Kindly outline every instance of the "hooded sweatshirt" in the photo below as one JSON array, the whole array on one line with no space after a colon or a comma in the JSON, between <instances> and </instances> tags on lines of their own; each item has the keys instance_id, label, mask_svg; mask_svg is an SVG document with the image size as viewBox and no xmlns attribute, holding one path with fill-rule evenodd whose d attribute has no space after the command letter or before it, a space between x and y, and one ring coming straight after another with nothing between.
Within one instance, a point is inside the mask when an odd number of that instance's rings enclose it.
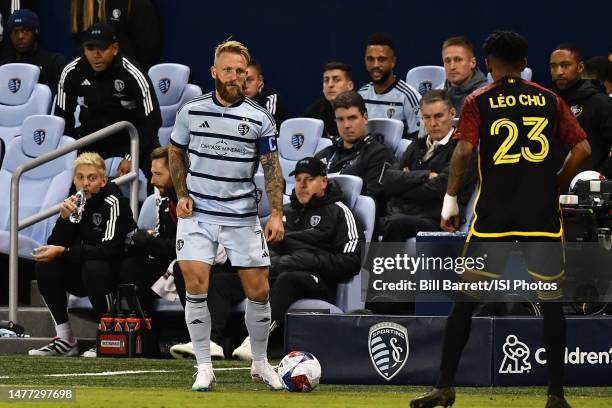
<instances>
[{"instance_id":1,"label":"hooded sweatshirt","mask_svg":"<svg viewBox=\"0 0 612 408\"><path fill-rule=\"evenodd\" d=\"M486 85L487 85L487 77L477 68L476 68L473 75L466 84L459 86L453 86L450 82L446 81L445 88L450 98L452 103L456 110L457 118L461 112L465 98L475 90Z\"/></svg>"},{"instance_id":2,"label":"hooded sweatshirt","mask_svg":"<svg viewBox=\"0 0 612 408\"><path fill-rule=\"evenodd\" d=\"M579 80L576 84L564 90L558 89L554 89L568 105L583 129L586 132L588 141L591 146L591 156L584 161L582 170L592 170L601 171L604 162L609 155L612 144L612 102L592 80Z\"/></svg>"}]
</instances>

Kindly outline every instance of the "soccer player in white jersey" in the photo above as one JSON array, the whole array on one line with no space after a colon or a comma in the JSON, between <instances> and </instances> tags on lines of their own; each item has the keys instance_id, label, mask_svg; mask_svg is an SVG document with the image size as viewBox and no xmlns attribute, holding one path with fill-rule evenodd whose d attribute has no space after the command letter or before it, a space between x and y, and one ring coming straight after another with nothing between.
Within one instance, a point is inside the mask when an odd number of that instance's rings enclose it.
<instances>
[{"instance_id":1,"label":"soccer player in white jersey","mask_svg":"<svg viewBox=\"0 0 612 408\"><path fill-rule=\"evenodd\" d=\"M397 61L393 41L387 36L383 34L374 34L369 38L365 54L365 65L372 81L358 90L359 94L364 98L369 118L390 118L399 120L404 123L404 135L413 138L418 135L420 126L419 111L420 94L413 88L393 73Z\"/></svg>"},{"instance_id":2,"label":"soccer player in white jersey","mask_svg":"<svg viewBox=\"0 0 612 408\"><path fill-rule=\"evenodd\" d=\"M268 362L266 353L271 315L268 299L269 291L268 277L270 261L267 243L283 240L284 234L282 219L282 193L284 186L276 145L277 132L273 117L255 102L244 96L245 76L250 57L248 49L237 41L227 41L217 46L211 72L217 90L192 100L179 109L171 138L169 161L172 178L179 201L177 205L177 258L185 280L186 288L185 316L198 366L197 376L192 388L195 392L211 390L215 382L210 353L211 320L206 301L211 270L219 244L223 245L233 266L237 268L248 301L245 313L245 321L251 341L252 360L251 378L264 382L270 389L283 389L279 377ZM257 217L257 194L252 179L258 159L262 163L272 215L263 232Z\"/></svg>"}]
</instances>

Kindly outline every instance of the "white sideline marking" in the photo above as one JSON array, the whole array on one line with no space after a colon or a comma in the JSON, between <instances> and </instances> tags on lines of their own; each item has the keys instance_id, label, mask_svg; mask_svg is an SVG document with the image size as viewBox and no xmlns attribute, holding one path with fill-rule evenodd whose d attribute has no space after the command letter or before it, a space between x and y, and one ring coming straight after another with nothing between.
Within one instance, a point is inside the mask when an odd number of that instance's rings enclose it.
<instances>
[{"instance_id":1,"label":"white sideline marking","mask_svg":"<svg viewBox=\"0 0 612 408\"><path fill-rule=\"evenodd\" d=\"M109 371L103 372L81 373L72 373L54 374L50 374L42 375L45 377L65 377L88 376L103 376L124 375L146 373L164 373L178 371L176 370L132 370L130 371Z\"/></svg>"},{"instance_id":2,"label":"white sideline marking","mask_svg":"<svg viewBox=\"0 0 612 408\"><path fill-rule=\"evenodd\" d=\"M49 374L41 375L44 377L67 377L90 376L106 376L125 375L147 373L164 373L175 372L179 370L131 370L129 371L109 371L101 372L79 373L69 373L53 374ZM215 368L214 371L226 371L247 370L251 367L227 367L225 368ZM17 377L5 376L0 376L0 379L6 379L15 378Z\"/></svg>"}]
</instances>

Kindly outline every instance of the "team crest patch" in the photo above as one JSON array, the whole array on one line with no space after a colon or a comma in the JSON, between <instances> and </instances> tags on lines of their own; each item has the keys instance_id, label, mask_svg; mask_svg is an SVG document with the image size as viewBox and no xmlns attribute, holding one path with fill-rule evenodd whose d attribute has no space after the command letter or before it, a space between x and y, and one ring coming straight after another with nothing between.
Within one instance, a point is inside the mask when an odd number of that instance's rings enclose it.
<instances>
[{"instance_id":1,"label":"team crest patch","mask_svg":"<svg viewBox=\"0 0 612 408\"><path fill-rule=\"evenodd\" d=\"M176 247L177 251L179 251L183 248L184 244L184 240L182 239L178 239L176 243Z\"/></svg>"},{"instance_id":2,"label":"team crest patch","mask_svg":"<svg viewBox=\"0 0 612 408\"><path fill-rule=\"evenodd\" d=\"M375 369L381 377L388 381L398 374L406 363L409 352L409 347L407 330L404 326L391 322L383 322L371 326L369 330L368 343L370 357Z\"/></svg>"},{"instance_id":3,"label":"team crest patch","mask_svg":"<svg viewBox=\"0 0 612 408\"><path fill-rule=\"evenodd\" d=\"M98 226L101 224L102 220L102 215L99 213L96 213L92 214L92 221L94 224L94 225Z\"/></svg>"},{"instance_id":4,"label":"team crest patch","mask_svg":"<svg viewBox=\"0 0 612 408\"><path fill-rule=\"evenodd\" d=\"M21 84L21 79L17 78L10 78L8 82L8 88L11 93L16 93L19 91Z\"/></svg>"},{"instance_id":5,"label":"team crest patch","mask_svg":"<svg viewBox=\"0 0 612 408\"><path fill-rule=\"evenodd\" d=\"M299 134L293 134L291 138L291 143L293 147L297 150L298 150L303 146L304 140L304 134L297 133Z\"/></svg>"},{"instance_id":6,"label":"team crest patch","mask_svg":"<svg viewBox=\"0 0 612 408\"><path fill-rule=\"evenodd\" d=\"M121 10L119 9L114 9L112 12L112 14L113 18L118 19L121 17Z\"/></svg>"},{"instance_id":7,"label":"team crest patch","mask_svg":"<svg viewBox=\"0 0 612 408\"><path fill-rule=\"evenodd\" d=\"M395 116L396 109L393 107L391 107L387 109L387 117L389 118L393 118L394 114Z\"/></svg>"},{"instance_id":8,"label":"team crest patch","mask_svg":"<svg viewBox=\"0 0 612 408\"><path fill-rule=\"evenodd\" d=\"M122 80L118 79L117 78L114 82L114 86L117 92L120 92L124 90L125 88L125 84Z\"/></svg>"},{"instance_id":9,"label":"team crest patch","mask_svg":"<svg viewBox=\"0 0 612 408\"><path fill-rule=\"evenodd\" d=\"M171 80L168 78L161 78L158 82L158 87L160 91L164 94L165 94L169 91L171 83Z\"/></svg>"},{"instance_id":10,"label":"team crest patch","mask_svg":"<svg viewBox=\"0 0 612 408\"><path fill-rule=\"evenodd\" d=\"M583 110L582 106L576 105L574 105L570 107L570 109L574 115L575 117L579 117L582 114Z\"/></svg>"},{"instance_id":11,"label":"team crest patch","mask_svg":"<svg viewBox=\"0 0 612 408\"><path fill-rule=\"evenodd\" d=\"M313 227L317 226L320 222L321 220L321 216L317 215L312 215L310 219L310 223L311 227Z\"/></svg>"},{"instance_id":12,"label":"team crest patch","mask_svg":"<svg viewBox=\"0 0 612 408\"><path fill-rule=\"evenodd\" d=\"M422 96L433 88L433 85L431 81L427 80L423 81L418 85L418 91Z\"/></svg>"},{"instance_id":13,"label":"team crest patch","mask_svg":"<svg viewBox=\"0 0 612 408\"><path fill-rule=\"evenodd\" d=\"M250 130L250 126L244 123L242 123L238 125L238 132L243 136L247 134Z\"/></svg>"},{"instance_id":14,"label":"team crest patch","mask_svg":"<svg viewBox=\"0 0 612 408\"><path fill-rule=\"evenodd\" d=\"M46 131L43 129L38 129L33 132L33 138L34 142L38 145L40 145L44 142L46 135Z\"/></svg>"},{"instance_id":15,"label":"team crest patch","mask_svg":"<svg viewBox=\"0 0 612 408\"><path fill-rule=\"evenodd\" d=\"M257 188L258 189L255 189L254 195L257 203L259 203L263 197L263 193L261 189Z\"/></svg>"}]
</instances>

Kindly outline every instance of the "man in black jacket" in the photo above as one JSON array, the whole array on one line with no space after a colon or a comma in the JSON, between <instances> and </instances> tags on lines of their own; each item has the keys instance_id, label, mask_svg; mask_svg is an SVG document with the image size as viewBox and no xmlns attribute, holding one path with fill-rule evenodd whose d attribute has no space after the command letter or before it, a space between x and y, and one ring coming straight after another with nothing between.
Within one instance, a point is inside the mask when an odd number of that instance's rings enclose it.
<instances>
[{"instance_id":1,"label":"man in black jacket","mask_svg":"<svg viewBox=\"0 0 612 408\"><path fill-rule=\"evenodd\" d=\"M128 232L134 229L135 225L127 199L123 198L114 184L107 182L105 163L97 153L86 152L79 155L74 164L74 176L73 181L77 191L83 191L86 199L80 222L72 222L69 217L77 209L77 200L74 195L67 198L61 205L60 215L46 244L36 249L33 254L36 264L35 268L39 289L54 319L57 336L47 345L39 349L30 350L28 354L36 356L72 356L78 353L77 341L72 332L67 312L67 303L66 292L79 296L88 296L98 319L111 308L113 291L118 280L117 272L120 259L123 254L125 237ZM90 349L84 356L96 356Z\"/></svg>"},{"instance_id":2,"label":"man in black jacket","mask_svg":"<svg viewBox=\"0 0 612 408\"><path fill-rule=\"evenodd\" d=\"M37 15L33 12L27 9L22 9L14 12L8 20L7 31L5 35L10 38L13 48L7 58L0 60L0 65L12 63L23 63L35 65L40 67L39 83L49 86L52 93L56 92L60 74L67 63L67 59L62 54L50 52L40 47L39 42L39 20Z\"/></svg>"},{"instance_id":3,"label":"man in black jacket","mask_svg":"<svg viewBox=\"0 0 612 408\"><path fill-rule=\"evenodd\" d=\"M150 80L131 59L122 55L113 29L109 25L96 23L90 27L84 35L83 50L84 55L70 62L63 70L58 87L55 114L66 121L65 133L76 138L82 137L122 120L131 122L138 129L140 144L140 168L150 178L150 152L159 145L157 134L161 123L161 116L157 99ZM97 152L104 158L122 156L129 152L129 138L127 132L121 132L91 145L86 148ZM74 112L78 104L80 108L80 130L75 129Z\"/></svg>"},{"instance_id":4,"label":"man in black jacket","mask_svg":"<svg viewBox=\"0 0 612 408\"><path fill-rule=\"evenodd\" d=\"M375 199L378 213L385 206L385 197L379 180L385 162L392 163L396 160L393 152L373 137L367 133L368 116L363 98L356 91L346 91L337 96L333 103L336 120L341 139L337 143L322 150L315 155L326 165L327 173L331 174L335 173L355 175L363 179L363 185L362 194L370 196Z\"/></svg>"},{"instance_id":5,"label":"man in black jacket","mask_svg":"<svg viewBox=\"0 0 612 408\"><path fill-rule=\"evenodd\" d=\"M290 115L284 100L275 89L270 87L265 84L261 65L253 59L248 62L245 84L245 95L254 100L261 106L267 110L273 117L279 130L283 121L290 118Z\"/></svg>"},{"instance_id":6,"label":"man in black jacket","mask_svg":"<svg viewBox=\"0 0 612 408\"><path fill-rule=\"evenodd\" d=\"M339 135L332 103L338 95L345 91L349 91L354 89L350 67L345 63L333 61L326 64L323 70L323 97L311 104L304 112L301 116L323 120L324 124L324 132L323 136L328 138L335 142L339 139Z\"/></svg>"},{"instance_id":7,"label":"man in black jacket","mask_svg":"<svg viewBox=\"0 0 612 408\"><path fill-rule=\"evenodd\" d=\"M591 156L585 160L582 166L582 170L590 170L603 171L602 167L609 155L612 144L612 102L592 80L585 80L581 79L584 68L583 58L579 49L573 44L560 44L552 53L550 59L550 67L552 79L554 83L554 90L569 105L572 112L587 135L587 139L591 147Z\"/></svg>"},{"instance_id":8,"label":"man in black jacket","mask_svg":"<svg viewBox=\"0 0 612 408\"><path fill-rule=\"evenodd\" d=\"M427 136L412 142L403 155L401 161L385 171L381 179L384 190L389 197L388 210L383 229L383 242L402 242L422 231L440 231L440 213L448 179L449 163L456 143L452 138L454 131L452 124L455 113L455 109L447 92L443 90L432 90L423 96L420 105ZM463 210L472 192L476 178L475 158L474 156L461 193L459 201Z\"/></svg>"},{"instance_id":9,"label":"man in black jacket","mask_svg":"<svg viewBox=\"0 0 612 408\"><path fill-rule=\"evenodd\" d=\"M177 198L172 182L168 166L168 146L163 146L155 149L150 155L152 176L149 183L159 190L160 196L157 200L157 207L158 223L153 230L139 229L130 234L129 244L129 256L122 261L120 267L120 279L122 283L136 283L138 297L144 309L150 312L152 301L156 296L150 288L166 271L169 265L176 257L176 249L175 245L177 220L176 212ZM177 274L174 279L182 279L182 274ZM185 296L182 292L178 291L179 296Z\"/></svg>"}]
</instances>

